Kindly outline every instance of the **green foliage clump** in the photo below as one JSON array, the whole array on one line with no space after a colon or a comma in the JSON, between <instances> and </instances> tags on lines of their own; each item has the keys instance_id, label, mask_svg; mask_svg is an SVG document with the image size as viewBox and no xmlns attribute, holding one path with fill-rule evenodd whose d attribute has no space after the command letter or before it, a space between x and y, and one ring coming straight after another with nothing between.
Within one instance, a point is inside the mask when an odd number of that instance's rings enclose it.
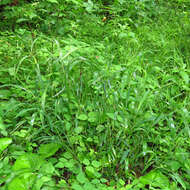
<instances>
[{"instance_id":1,"label":"green foliage clump","mask_svg":"<svg viewBox=\"0 0 190 190\"><path fill-rule=\"evenodd\" d=\"M178 0L174 1L150 0L139 1L135 0L95 1L70 0L18 1L18 4L10 6L10 2L3 0L1 4L0 49L0 190L40 190L71 189L75 190L112 189L163 189L167 190L190 189L189 120L189 76L190 72L189 61L190 56L189 51L189 2Z\"/></svg>"}]
</instances>

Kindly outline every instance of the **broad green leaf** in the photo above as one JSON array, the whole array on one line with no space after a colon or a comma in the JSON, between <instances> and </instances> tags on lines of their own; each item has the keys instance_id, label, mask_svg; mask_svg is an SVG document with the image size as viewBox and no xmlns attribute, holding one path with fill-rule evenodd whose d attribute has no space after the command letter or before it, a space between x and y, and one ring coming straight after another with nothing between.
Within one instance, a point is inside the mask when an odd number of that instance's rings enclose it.
<instances>
[{"instance_id":1,"label":"broad green leaf","mask_svg":"<svg viewBox=\"0 0 190 190\"><path fill-rule=\"evenodd\" d=\"M43 166L44 161L39 155L31 153L27 153L17 158L13 166L13 171L17 171L23 169L29 169L33 171L34 170L38 170L41 166L42 164Z\"/></svg>"},{"instance_id":2,"label":"broad green leaf","mask_svg":"<svg viewBox=\"0 0 190 190\"><path fill-rule=\"evenodd\" d=\"M97 188L91 183L89 182L84 184L83 189L88 190L97 190Z\"/></svg>"},{"instance_id":3,"label":"broad green leaf","mask_svg":"<svg viewBox=\"0 0 190 190\"><path fill-rule=\"evenodd\" d=\"M76 183L73 183L72 185L72 189L75 190L84 190L82 186Z\"/></svg>"},{"instance_id":4,"label":"broad green leaf","mask_svg":"<svg viewBox=\"0 0 190 190\"><path fill-rule=\"evenodd\" d=\"M54 173L55 169L52 163L51 162L47 162L41 166L40 172L44 174L51 174L52 175Z\"/></svg>"},{"instance_id":5,"label":"broad green leaf","mask_svg":"<svg viewBox=\"0 0 190 190\"><path fill-rule=\"evenodd\" d=\"M30 172L28 173L24 173L23 175L15 177L16 178L13 178L9 184L8 182L8 190L26 190L31 189L33 185L36 181L36 175L33 174L35 173Z\"/></svg>"},{"instance_id":6,"label":"broad green leaf","mask_svg":"<svg viewBox=\"0 0 190 190\"><path fill-rule=\"evenodd\" d=\"M66 167L71 170L73 169L76 163L75 161L71 159L72 160L70 160L65 163L65 167Z\"/></svg>"},{"instance_id":7,"label":"broad green leaf","mask_svg":"<svg viewBox=\"0 0 190 190\"><path fill-rule=\"evenodd\" d=\"M73 158L73 156L70 152L66 152L63 154L61 155L67 159L69 159Z\"/></svg>"},{"instance_id":8,"label":"broad green leaf","mask_svg":"<svg viewBox=\"0 0 190 190\"><path fill-rule=\"evenodd\" d=\"M90 165L90 161L89 160L85 158L82 163L85 165L88 165L86 166Z\"/></svg>"},{"instance_id":9,"label":"broad green leaf","mask_svg":"<svg viewBox=\"0 0 190 190\"><path fill-rule=\"evenodd\" d=\"M47 158L55 154L59 149L61 147L60 144L54 143L50 143L48 144L42 144L39 149L38 152L43 158Z\"/></svg>"},{"instance_id":10,"label":"broad green leaf","mask_svg":"<svg viewBox=\"0 0 190 190\"><path fill-rule=\"evenodd\" d=\"M8 185L8 190L28 190L28 188L22 179L21 179L17 177L13 179Z\"/></svg>"},{"instance_id":11,"label":"broad green leaf","mask_svg":"<svg viewBox=\"0 0 190 190\"><path fill-rule=\"evenodd\" d=\"M9 99L9 98L11 95L11 91L7 90L0 90L0 99Z\"/></svg>"},{"instance_id":12,"label":"broad green leaf","mask_svg":"<svg viewBox=\"0 0 190 190\"><path fill-rule=\"evenodd\" d=\"M83 184L87 182L89 180L84 176L86 175L82 172L80 172L77 176L76 178L79 183Z\"/></svg>"},{"instance_id":13,"label":"broad green leaf","mask_svg":"<svg viewBox=\"0 0 190 190\"><path fill-rule=\"evenodd\" d=\"M59 162L54 166L57 168L64 168L65 167L65 163L61 162Z\"/></svg>"},{"instance_id":14,"label":"broad green leaf","mask_svg":"<svg viewBox=\"0 0 190 190\"><path fill-rule=\"evenodd\" d=\"M169 181L167 177L158 170L154 170L150 172L147 175L143 176L140 178L140 182L145 185L150 185L154 187L158 187L163 188L169 187Z\"/></svg>"},{"instance_id":15,"label":"broad green leaf","mask_svg":"<svg viewBox=\"0 0 190 190\"><path fill-rule=\"evenodd\" d=\"M125 184L125 180L124 182L122 179L119 179L118 183L122 186L126 185Z\"/></svg>"},{"instance_id":16,"label":"broad green leaf","mask_svg":"<svg viewBox=\"0 0 190 190\"><path fill-rule=\"evenodd\" d=\"M103 125L98 125L96 128L96 129L98 132L99 133L105 130L105 126Z\"/></svg>"},{"instance_id":17,"label":"broad green leaf","mask_svg":"<svg viewBox=\"0 0 190 190\"><path fill-rule=\"evenodd\" d=\"M22 169L30 169L31 167L31 165L27 155L22 155L24 156L19 157L16 161L13 166L13 170L16 171Z\"/></svg>"},{"instance_id":18,"label":"broad green leaf","mask_svg":"<svg viewBox=\"0 0 190 190\"><path fill-rule=\"evenodd\" d=\"M168 166L171 170L176 171L181 167L181 164L177 161L169 161L168 164Z\"/></svg>"},{"instance_id":19,"label":"broad green leaf","mask_svg":"<svg viewBox=\"0 0 190 190\"><path fill-rule=\"evenodd\" d=\"M181 76L187 85L189 82L189 76L185 71L181 71L180 74Z\"/></svg>"},{"instance_id":20,"label":"broad green leaf","mask_svg":"<svg viewBox=\"0 0 190 190\"><path fill-rule=\"evenodd\" d=\"M99 168L101 165L101 163L95 160L94 161L93 159L92 164L95 168Z\"/></svg>"},{"instance_id":21,"label":"broad green leaf","mask_svg":"<svg viewBox=\"0 0 190 190\"><path fill-rule=\"evenodd\" d=\"M113 113L106 113L107 116L111 119L115 120L115 114Z\"/></svg>"},{"instance_id":22,"label":"broad green leaf","mask_svg":"<svg viewBox=\"0 0 190 190\"><path fill-rule=\"evenodd\" d=\"M85 114L80 114L77 118L80 120L84 121L88 119L88 116Z\"/></svg>"},{"instance_id":23,"label":"broad green leaf","mask_svg":"<svg viewBox=\"0 0 190 190\"><path fill-rule=\"evenodd\" d=\"M106 183L108 180L104 178L102 178L99 180L103 183Z\"/></svg>"},{"instance_id":24,"label":"broad green leaf","mask_svg":"<svg viewBox=\"0 0 190 190\"><path fill-rule=\"evenodd\" d=\"M95 171L93 167L91 166L87 166L85 172L86 170L86 174L90 177L94 177L95 175Z\"/></svg>"},{"instance_id":25,"label":"broad green leaf","mask_svg":"<svg viewBox=\"0 0 190 190\"><path fill-rule=\"evenodd\" d=\"M63 188L68 186L66 181L63 179L58 182L59 186L63 187Z\"/></svg>"},{"instance_id":26,"label":"broad green leaf","mask_svg":"<svg viewBox=\"0 0 190 190\"><path fill-rule=\"evenodd\" d=\"M76 134L80 134L83 130L83 127L79 126L74 129L74 130Z\"/></svg>"},{"instance_id":27,"label":"broad green leaf","mask_svg":"<svg viewBox=\"0 0 190 190\"><path fill-rule=\"evenodd\" d=\"M101 177L101 174L97 172L95 168L91 166L87 166L85 171L88 177L93 178L97 178Z\"/></svg>"},{"instance_id":28,"label":"broad green leaf","mask_svg":"<svg viewBox=\"0 0 190 190\"><path fill-rule=\"evenodd\" d=\"M124 119L119 115L117 115L117 120L121 122L123 122Z\"/></svg>"},{"instance_id":29,"label":"broad green leaf","mask_svg":"<svg viewBox=\"0 0 190 190\"><path fill-rule=\"evenodd\" d=\"M34 186L34 190L41 190L41 188L43 185L45 183L52 180L50 179L52 178L45 176L41 176L43 177L38 178L35 183Z\"/></svg>"},{"instance_id":30,"label":"broad green leaf","mask_svg":"<svg viewBox=\"0 0 190 190\"><path fill-rule=\"evenodd\" d=\"M96 122L98 119L98 113L94 112L90 112L88 115L88 121L91 122Z\"/></svg>"},{"instance_id":31,"label":"broad green leaf","mask_svg":"<svg viewBox=\"0 0 190 190\"><path fill-rule=\"evenodd\" d=\"M8 147L8 145L12 143L12 139L10 138L0 138L0 153Z\"/></svg>"}]
</instances>

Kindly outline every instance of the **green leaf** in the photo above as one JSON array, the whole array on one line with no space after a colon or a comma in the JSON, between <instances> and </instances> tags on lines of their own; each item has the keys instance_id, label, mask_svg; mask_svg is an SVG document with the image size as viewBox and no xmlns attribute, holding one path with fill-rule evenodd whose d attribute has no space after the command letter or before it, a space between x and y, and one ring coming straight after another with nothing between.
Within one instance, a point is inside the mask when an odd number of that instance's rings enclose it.
<instances>
[{"instance_id":1,"label":"green leaf","mask_svg":"<svg viewBox=\"0 0 190 190\"><path fill-rule=\"evenodd\" d=\"M6 127L3 122L1 116L0 119L0 132L2 135L7 136L8 134L6 130Z\"/></svg>"},{"instance_id":2,"label":"green leaf","mask_svg":"<svg viewBox=\"0 0 190 190\"><path fill-rule=\"evenodd\" d=\"M26 190L31 189L31 188L36 180L36 175L35 175L31 172L27 173L24 173L23 175L15 177L16 178L13 178L9 184L8 182L8 190ZM36 190L38 190L37 188Z\"/></svg>"},{"instance_id":3,"label":"green leaf","mask_svg":"<svg viewBox=\"0 0 190 190\"><path fill-rule=\"evenodd\" d=\"M66 152L61 155L67 159L69 159L73 158L73 156L70 152Z\"/></svg>"},{"instance_id":4,"label":"green leaf","mask_svg":"<svg viewBox=\"0 0 190 190\"><path fill-rule=\"evenodd\" d=\"M163 188L169 187L169 181L167 177L159 171L158 170L154 170L150 172L147 175L143 176L140 178L140 182L145 186L146 185L150 185L154 187L158 187Z\"/></svg>"},{"instance_id":5,"label":"green leaf","mask_svg":"<svg viewBox=\"0 0 190 190\"><path fill-rule=\"evenodd\" d=\"M177 173L173 174L175 175L172 175L176 180L183 188L184 189L186 190L186 186L185 183Z\"/></svg>"},{"instance_id":6,"label":"green leaf","mask_svg":"<svg viewBox=\"0 0 190 190\"><path fill-rule=\"evenodd\" d=\"M99 133L105 130L105 126L103 125L98 125L96 128L96 129L98 132Z\"/></svg>"},{"instance_id":7,"label":"green leaf","mask_svg":"<svg viewBox=\"0 0 190 190\"><path fill-rule=\"evenodd\" d=\"M85 171L88 176L88 177L93 178L97 178L101 177L101 174L97 172L95 168L91 166L87 166Z\"/></svg>"},{"instance_id":8,"label":"green leaf","mask_svg":"<svg viewBox=\"0 0 190 190\"><path fill-rule=\"evenodd\" d=\"M17 177L13 179L8 185L8 190L27 190L28 188L22 179L21 179Z\"/></svg>"},{"instance_id":9,"label":"green leaf","mask_svg":"<svg viewBox=\"0 0 190 190\"><path fill-rule=\"evenodd\" d=\"M58 1L56 0L46 0L51 3L55 3L58 4Z\"/></svg>"},{"instance_id":10,"label":"green leaf","mask_svg":"<svg viewBox=\"0 0 190 190\"><path fill-rule=\"evenodd\" d=\"M88 115L88 121L91 122L96 122L98 119L98 113L94 112L90 112Z\"/></svg>"},{"instance_id":11,"label":"green leaf","mask_svg":"<svg viewBox=\"0 0 190 190\"><path fill-rule=\"evenodd\" d=\"M93 159L92 164L95 168L99 168L101 165L101 163L95 160L94 161Z\"/></svg>"},{"instance_id":12,"label":"green leaf","mask_svg":"<svg viewBox=\"0 0 190 190\"><path fill-rule=\"evenodd\" d=\"M168 166L171 170L176 171L181 167L181 165L178 161L174 161L170 160L169 162L168 160Z\"/></svg>"},{"instance_id":13,"label":"green leaf","mask_svg":"<svg viewBox=\"0 0 190 190\"><path fill-rule=\"evenodd\" d=\"M76 134L80 134L83 130L83 127L79 126L74 129L74 130Z\"/></svg>"},{"instance_id":14,"label":"green leaf","mask_svg":"<svg viewBox=\"0 0 190 190\"><path fill-rule=\"evenodd\" d=\"M31 167L31 165L27 155L22 155L24 156L19 157L16 161L13 166L13 170L16 171L22 169L30 169Z\"/></svg>"},{"instance_id":15,"label":"green leaf","mask_svg":"<svg viewBox=\"0 0 190 190\"><path fill-rule=\"evenodd\" d=\"M81 172L77 175L76 179L77 179L79 183L83 184L89 181L88 180L87 178L86 178L84 173L82 172Z\"/></svg>"},{"instance_id":16,"label":"green leaf","mask_svg":"<svg viewBox=\"0 0 190 190\"><path fill-rule=\"evenodd\" d=\"M72 189L75 190L85 190L81 187L83 186L78 185L80 184L74 183L72 185Z\"/></svg>"},{"instance_id":17,"label":"green leaf","mask_svg":"<svg viewBox=\"0 0 190 190\"><path fill-rule=\"evenodd\" d=\"M11 91L9 90L0 90L0 99L9 99L9 98L11 95Z\"/></svg>"},{"instance_id":18,"label":"green leaf","mask_svg":"<svg viewBox=\"0 0 190 190\"><path fill-rule=\"evenodd\" d=\"M111 119L115 120L115 114L113 113L106 113L107 116Z\"/></svg>"},{"instance_id":19,"label":"green leaf","mask_svg":"<svg viewBox=\"0 0 190 190\"><path fill-rule=\"evenodd\" d=\"M64 168L65 167L65 163L61 162L59 162L54 166L57 168Z\"/></svg>"},{"instance_id":20,"label":"green leaf","mask_svg":"<svg viewBox=\"0 0 190 190\"><path fill-rule=\"evenodd\" d=\"M103 183L106 183L108 180L104 178L102 178L99 180Z\"/></svg>"},{"instance_id":21,"label":"green leaf","mask_svg":"<svg viewBox=\"0 0 190 190\"><path fill-rule=\"evenodd\" d=\"M94 177L95 175L95 171L93 167L91 166L87 166L86 169L86 174L90 177Z\"/></svg>"},{"instance_id":22,"label":"green leaf","mask_svg":"<svg viewBox=\"0 0 190 190\"><path fill-rule=\"evenodd\" d=\"M12 143L12 139L10 138L1 138L0 141L0 153L8 147L8 145Z\"/></svg>"},{"instance_id":23,"label":"green leaf","mask_svg":"<svg viewBox=\"0 0 190 190\"><path fill-rule=\"evenodd\" d=\"M15 131L13 134L16 136L18 136L22 138L26 137L28 131L27 130L23 130L23 129L19 131Z\"/></svg>"},{"instance_id":24,"label":"green leaf","mask_svg":"<svg viewBox=\"0 0 190 190\"><path fill-rule=\"evenodd\" d=\"M43 158L47 158L53 155L59 150L60 146L60 144L52 143L48 143L50 144L42 144L39 149L38 152Z\"/></svg>"},{"instance_id":25,"label":"green leaf","mask_svg":"<svg viewBox=\"0 0 190 190\"><path fill-rule=\"evenodd\" d=\"M97 190L97 189L92 183L88 182L89 183L85 183L83 189L88 190Z\"/></svg>"},{"instance_id":26,"label":"green leaf","mask_svg":"<svg viewBox=\"0 0 190 190\"><path fill-rule=\"evenodd\" d=\"M90 161L89 160L85 158L82 163L85 165L88 165L86 166L90 165Z\"/></svg>"},{"instance_id":27,"label":"green leaf","mask_svg":"<svg viewBox=\"0 0 190 190\"><path fill-rule=\"evenodd\" d=\"M17 158L13 166L13 171L17 171L22 169L26 169L37 170L41 167L42 164L43 166L44 161L41 157L36 154L30 153L25 153L25 154Z\"/></svg>"},{"instance_id":28,"label":"green leaf","mask_svg":"<svg viewBox=\"0 0 190 190\"><path fill-rule=\"evenodd\" d=\"M40 190L43 188L40 188L44 185L43 184L49 181L51 181L51 178L47 176L43 176L39 178L35 181L34 188L32 189L36 190Z\"/></svg>"},{"instance_id":29,"label":"green leaf","mask_svg":"<svg viewBox=\"0 0 190 190\"><path fill-rule=\"evenodd\" d=\"M189 76L185 71L181 71L180 74L181 76L187 85L189 82Z\"/></svg>"},{"instance_id":30,"label":"green leaf","mask_svg":"<svg viewBox=\"0 0 190 190\"><path fill-rule=\"evenodd\" d=\"M80 120L84 121L88 119L88 116L85 114L80 114L77 118Z\"/></svg>"},{"instance_id":31,"label":"green leaf","mask_svg":"<svg viewBox=\"0 0 190 190\"><path fill-rule=\"evenodd\" d=\"M51 174L52 175L54 173L55 169L52 163L51 162L47 162L41 166L40 172L44 174Z\"/></svg>"}]
</instances>

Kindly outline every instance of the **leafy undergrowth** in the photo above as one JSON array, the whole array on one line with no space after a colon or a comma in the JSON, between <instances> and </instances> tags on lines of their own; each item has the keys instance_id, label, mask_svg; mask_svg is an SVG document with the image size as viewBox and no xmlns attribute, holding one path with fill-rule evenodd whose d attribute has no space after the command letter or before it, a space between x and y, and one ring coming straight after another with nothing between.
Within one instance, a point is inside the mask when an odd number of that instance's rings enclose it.
<instances>
[{"instance_id":1,"label":"leafy undergrowth","mask_svg":"<svg viewBox=\"0 0 190 190\"><path fill-rule=\"evenodd\" d=\"M190 56L189 37L190 25L188 7L174 7L169 4L160 4L156 12L149 10L152 5L140 13L137 20L131 20L129 15L123 15L123 10L119 11L119 7L112 7L112 13L108 13L93 11L90 3L85 5L87 9L74 10L75 17L69 16L56 24L46 32L41 28L31 30L31 26L20 24L20 20L13 31L7 30L1 31L0 44L0 190L40 190L71 189L75 190L112 189L132 189L136 190L145 189L160 189L164 190L190 189L190 158L189 149L190 145L189 112L190 92L189 81L190 68L189 61ZM81 15L81 11L87 11ZM132 15L136 13L131 11Z\"/></svg>"}]
</instances>

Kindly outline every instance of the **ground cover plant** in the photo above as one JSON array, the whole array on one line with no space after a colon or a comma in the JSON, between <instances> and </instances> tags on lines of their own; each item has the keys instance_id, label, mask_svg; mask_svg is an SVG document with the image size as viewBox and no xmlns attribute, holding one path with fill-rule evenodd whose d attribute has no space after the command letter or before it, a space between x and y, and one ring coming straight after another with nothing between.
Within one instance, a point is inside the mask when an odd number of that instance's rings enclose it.
<instances>
[{"instance_id":1,"label":"ground cover plant","mask_svg":"<svg viewBox=\"0 0 190 190\"><path fill-rule=\"evenodd\" d=\"M190 53L190 25L189 2L184 0L168 1L155 0L133 1L118 0L112 1L84 1L80 0L64 1L59 0L37 1L14 1L1 0L0 5L0 152L0 190L47 190L68 189L79 190L108 189L135 190L154 189L171 190L190 189L190 131L189 127L190 117L189 113L190 91L189 81L190 67L189 63Z\"/></svg>"}]
</instances>

